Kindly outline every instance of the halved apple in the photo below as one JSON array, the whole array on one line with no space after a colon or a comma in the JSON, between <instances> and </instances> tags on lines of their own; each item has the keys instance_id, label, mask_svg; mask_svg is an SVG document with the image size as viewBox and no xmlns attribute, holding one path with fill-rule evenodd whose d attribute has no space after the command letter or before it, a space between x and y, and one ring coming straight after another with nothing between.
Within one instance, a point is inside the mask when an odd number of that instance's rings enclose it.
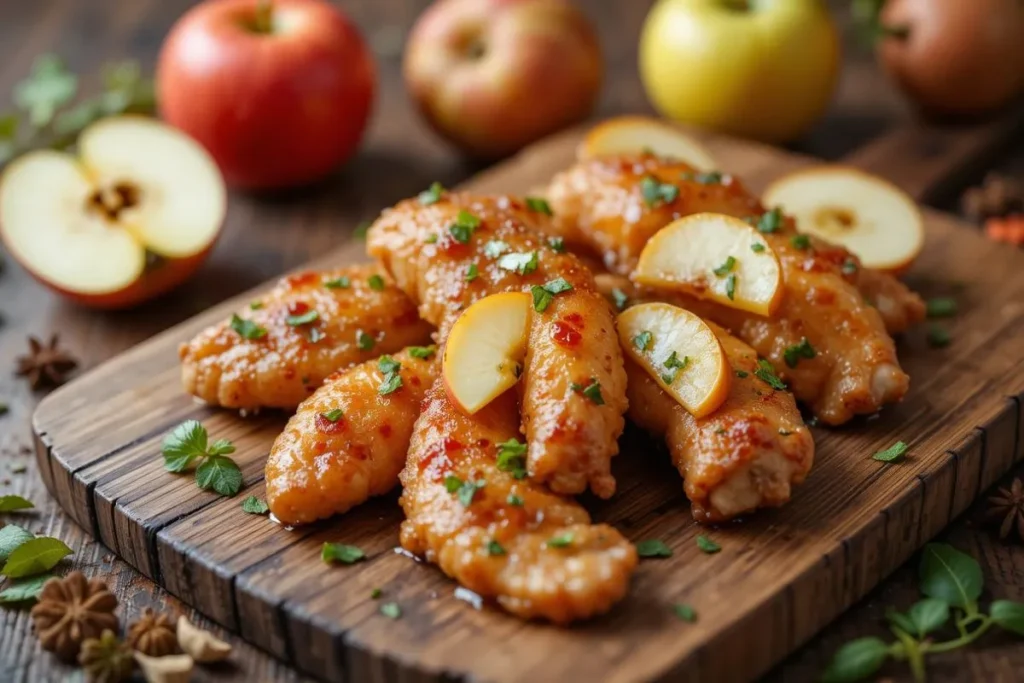
<instances>
[{"instance_id":1,"label":"halved apple","mask_svg":"<svg viewBox=\"0 0 1024 683\"><path fill-rule=\"evenodd\" d=\"M523 292L508 292L491 295L477 301L463 311L452 327L444 346L442 373L448 395L459 408L471 416L517 383L524 360L532 300L530 294Z\"/></svg>"},{"instance_id":2,"label":"halved apple","mask_svg":"<svg viewBox=\"0 0 1024 683\"><path fill-rule=\"evenodd\" d=\"M622 116L604 121L590 130L577 149L577 158L581 160L621 154L638 153L644 150L650 150L657 155L680 160L703 172L717 169L717 163L701 144L671 124L652 118L640 116Z\"/></svg>"},{"instance_id":3,"label":"halved apple","mask_svg":"<svg viewBox=\"0 0 1024 683\"><path fill-rule=\"evenodd\" d=\"M642 367L678 402L689 412L699 418L714 412L728 397L732 375L726 354L713 330L696 315L686 310L665 303L655 302L633 306L618 316L617 327L622 347L629 356Z\"/></svg>"},{"instance_id":4,"label":"halved apple","mask_svg":"<svg viewBox=\"0 0 1024 683\"><path fill-rule=\"evenodd\" d=\"M702 213L678 219L659 231L647 244L641 254L632 279L640 284L684 292L698 297L712 300L727 306L769 316L782 301L783 287L780 262L771 246L755 228L740 219L720 214Z\"/></svg>"},{"instance_id":5,"label":"halved apple","mask_svg":"<svg viewBox=\"0 0 1024 683\"><path fill-rule=\"evenodd\" d=\"M924 229L920 210L912 198L889 182L856 169L838 166L826 166L797 171L774 181L764 193L763 202L768 205L778 205L795 218L797 229L842 246L859 257L865 267L900 273L911 264L924 246Z\"/></svg>"},{"instance_id":6,"label":"halved apple","mask_svg":"<svg viewBox=\"0 0 1024 683\"><path fill-rule=\"evenodd\" d=\"M79 157L51 150L33 151L12 162L0 180L0 236L12 254L32 275L52 289L83 304L103 308L128 307L170 289L188 277L202 263L220 232L226 209L226 191L220 172L208 154L188 136L155 120L136 116L106 118L84 129L78 140Z\"/></svg>"}]
</instances>

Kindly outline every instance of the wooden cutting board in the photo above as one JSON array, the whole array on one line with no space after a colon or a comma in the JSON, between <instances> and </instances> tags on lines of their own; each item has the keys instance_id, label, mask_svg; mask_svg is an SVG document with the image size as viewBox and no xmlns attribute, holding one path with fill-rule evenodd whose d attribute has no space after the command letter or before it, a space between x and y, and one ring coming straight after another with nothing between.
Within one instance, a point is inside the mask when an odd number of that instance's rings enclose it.
<instances>
[{"instance_id":1,"label":"wooden cutting board","mask_svg":"<svg viewBox=\"0 0 1024 683\"><path fill-rule=\"evenodd\" d=\"M246 303L269 285L237 297L142 344L54 393L41 403L34 419L40 468L51 492L73 518L140 571L226 627L315 677L357 683L393 681L728 681L752 679L783 658L910 556L1022 456L1024 369L1024 254L989 242L951 217L926 210L928 245L907 280L926 296L954 295L961 314L944 324L954 341L947 349L929 349L923 327L899 341L901 359L914 381L907 400L877 416L834 430L814 429L818 455L813 472L788 506L708 531L692 523L677 475L656 443L629 429L614 467L620 490L610 502L584 500L598 520L612 523L633 540L661 538L675 550L672 558L642 561L628 598L608 616L567 629L519 621L491 607L476 608L453 593L455 586L433 567L397 551L400 510L392 494L326 523L291 531L240 509L245 495L263 496L263 460L287 416L273 412L247 418L198 404L178 388L177 345ZM1001 138L998 130L943 141L903 131L856 154L856 162L893 176L921 197L978 151ZM229 500L197 489L191 476L169 474L163 468L159 442L173 427L189 417L203 421L213 437L233 440L246 482L241 494ZM522 192L539 185L570 162L579 131L540 144L464 185L476 191ZM770 148L709 136L706 142L725 170L739 174L756 190L777 175L812 161ZM370 560L351 566L327 566L318 557L323 541L339 541L362 546ZM910 443L907 461L889 466L869 456L899 439ZM319 261L319 265L362 261L362 244L353 243ZM370 592L377 588L403 608L401 620L384 618ZM690 603L698 613L697 623L680 622L671 611L674 603ZM694 545L697 534L708 533L723 549L707 556Z\"/></svg>"}]
</instances>

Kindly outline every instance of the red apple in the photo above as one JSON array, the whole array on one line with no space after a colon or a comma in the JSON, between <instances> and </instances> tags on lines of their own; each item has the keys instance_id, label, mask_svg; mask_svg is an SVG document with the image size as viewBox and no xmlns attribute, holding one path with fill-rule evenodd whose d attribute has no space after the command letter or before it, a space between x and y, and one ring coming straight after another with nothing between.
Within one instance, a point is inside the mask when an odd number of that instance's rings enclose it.
<instances>
[{"instance_id":1,"label":"red apple","mask_svg":"<svg viewBox=\"0 0 1024 683\"><path fill-rule=\"evenodd\" d=\"M425 11L412 30L404 60L404 76L411 95L430 124L446 139L474 156L492 158L507 155L540 138L587 117L596 102L602 79L602 57L594 30L583 14L566 0L439 0Z\"/></svg>"},{"instance_id":2,"label":"red apple","mask_svg":"<svg viewBox=\"0 0 1024 683\"><path fill-rule=\"evenodd\" d=\"M51 150L39 150L23 155L9 165L0 179L0 236L12 255L32 276L55 291L82 304L99 308L126 308L171 289L191 275L209 253L221 229L226 207L226 189L217 167L203 148L179 131L151 118L127 116L106 118L86 128L78 138L78 157Z\"/></svg>"},{"instance_id":3,"label":"red apple","mask_svg":"<svg viewBox=\"0 0 1024 683\"><path fill-rule=\"evenodd\" d=\"M353 154L363 134L374 100L375 78L373 60L355 25L339 10L320 0L208 0L191 9L175 25L161 49L156 76L157 94L162 117L202 143L218 163L230 185L252 189L273 188L303 184L322 177Z\"/></svg>"}]
</instances>

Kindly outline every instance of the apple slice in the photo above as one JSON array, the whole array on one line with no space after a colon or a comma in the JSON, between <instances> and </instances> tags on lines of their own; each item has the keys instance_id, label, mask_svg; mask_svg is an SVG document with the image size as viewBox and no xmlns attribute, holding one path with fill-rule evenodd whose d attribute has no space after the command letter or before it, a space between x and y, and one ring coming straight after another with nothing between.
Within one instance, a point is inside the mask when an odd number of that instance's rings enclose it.
<instances>
[{"instance_id":1,"label":"apple slice","mask_svg":"<svg viewBox=\"0 0 1024 683\"><path fill-rule=\"evenodd\" d=\"M84 130L78 140L79 157L48 150L30 152L11 163L0 181L0 235L12 254L33 276L57 291L87 305L109 308L130 306L173 287L189 276L202 262L218 236L225 215L226 193L221 176L209 155L187 136L151 118L127 116L103 119Z\"/></svg>"},{"instance_id":2,"label":"apple slice","mask_svg":"<svg viewBox=\"0 0 1024 683\"><path fill-rule=\"evenodd\" d=\"M641 284L684 292L698 297L712 300L727 306L767 316L773 312L782 301L783 287L780 262L771 246L755 228L740 219L720 214L702 213L678 219L659 231L647 244L641 254L632 279Z\"/></svg>"},{"instance_id":3,"label":"apple slice","mask_svg":"<svg viewBox=\"0 0 1024 683\"><path fill-rule=\"evenodd\" d=\"M463 311L452 327L445 344L442 363L442 374L449 397L462 410L471 416L513 386L518 380L525 355L529 320L532 301L531 296L524 292L509 292L491 295L479 300Z\"/></svg>"},{"instance_id":4,"label":"apple slice","mask_svg":"<svg viewBox=\"0 0 1024 683\"><path fill-rule=\"evenodd\" d=\"M671 124L653 118L638 116L622 116L604 121L591 129L577 149L577 159L582 160L606 156L635 153L650 150L660 156L677 159L686 163L701 171L712 171L718 167L712 156L695 140Z\"/></svg>"},{"instance_id":5,"label":"apple slice","mask_svg":"<svg viewBox=\"0 0 1024 683\"><path fill-rule=\"evenodd\" d=\"M696 315L684 309L663 302L637 304L618 315L617 327L622 347L629 356L642 367L679 403L689 412L699 418L710 414L720 407L728 396L731 383L730 364L720 342L712 329Z\"/></svg>"},{"instance_id":6,"label":"apple slice","mask_svg":"<svg viewBox=\"0 0 1024 683\"><path fill-rule=\"evenodd\" d=\"M858 256L865 267L900 273L911 264L924 246L924 229L920 211L914 200L897 187L882 179L852 168L833 166L826 166L797 171L774 181L764 193L763 202L768 205L778 205L795 218L797 229L843 247Z\"/></svg>"}]
</instances>

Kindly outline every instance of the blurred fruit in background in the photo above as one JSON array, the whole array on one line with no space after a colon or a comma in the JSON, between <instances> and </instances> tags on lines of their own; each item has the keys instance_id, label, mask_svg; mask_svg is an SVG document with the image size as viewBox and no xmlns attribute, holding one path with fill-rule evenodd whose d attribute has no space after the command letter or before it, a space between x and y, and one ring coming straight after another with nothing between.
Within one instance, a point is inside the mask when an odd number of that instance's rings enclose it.
<instances>
[{"instance_id":1,"label":"blurred fruit in background","mask_svg":"<svg viewBox=\"0 0 1024 683\"><path fill-rule=\"evenodd\" d=\"M167 291L184 281L201 265L220 233L226 209L226 190L221 176L211 157L190 137L154 119L137 116L114 116L93 123L78 136L78 156L47 149L28 152L9 164L0 180L0 236L14 259L43 284L78 303L100 308L125 308Z\"/></svg>"},{"instance_id":2,"label":"blurred fruit in background","mask_svg":"<svg viewBox=\"0 0 1024 683\"><path fill-rule=\"evenodd\" d=\"M600 92L603 67L600 48L594 29L583 14L566 0L440 0L429 7L418 20L408 40L404 61L404 76L410 95L434 130L465 152L482 159L503 157L544 136L588 117Z\"/></svg>"},{"instance_id":3,"label":"blurred fruit in background","mask_svg":"<svg viewBox=\"0 0 1024 683\"><path fill-rule=\"evenodd\" d=\"M162 117L199 141L212 154L230 185L254 189L275 188L304 184L324 176L355 153L368 121L375 95L375 72L372 57L356 27L340 10L321 0L206 0L193 8L175 24L161 50L156 75L158 100Z\"/></svg>"},{"instance_id":4,"label":"blurred fruit in background","mask_svg":"<svg viewBox=\"0 0 1024 683\"><path fill-rule=\"evenodd\" d=\"M960 116L981 114L1004 106L1024 91L1024 3L1019 0L866 0L855 5L859 16L868 22L878 38L877 51L885 70L924 113L942 116Z\"/></svg>"},{"instance_id":5,"label":"blurred fruit in background","mask_svg":"<svg viewBox=\"0 0 1024 683\"><path fill-rule=\"evenodd\" d=\"M782 2L754 2L750 0L657 0L647 17L641 34L639 57L641 79L651 102L662 115L686 123L772 143L791 141L806 132L825 111L836 84L841 56L838 33L823 0L786 0Z\"/></svg>"}]
</instances>

